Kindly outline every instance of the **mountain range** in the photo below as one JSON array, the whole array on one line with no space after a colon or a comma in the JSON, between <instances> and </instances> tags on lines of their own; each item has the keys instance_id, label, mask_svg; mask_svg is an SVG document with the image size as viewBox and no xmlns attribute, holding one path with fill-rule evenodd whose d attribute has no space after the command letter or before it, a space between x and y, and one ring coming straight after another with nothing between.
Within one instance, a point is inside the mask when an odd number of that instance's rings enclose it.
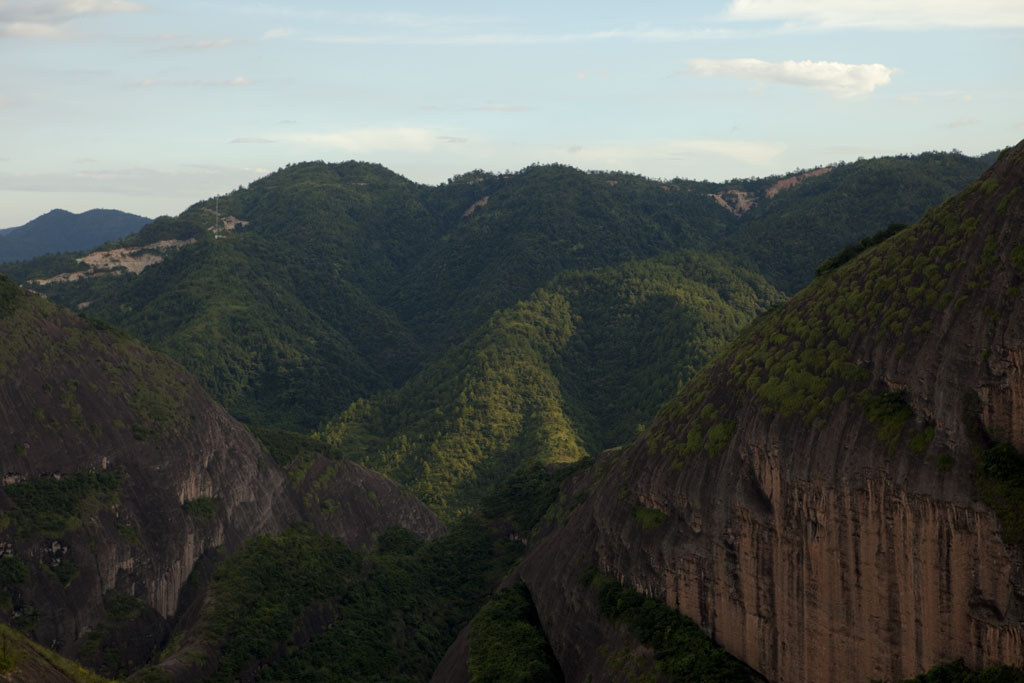
<instances>
[{"instance_id":1,"label":"mountain range","mask_svg":"<svg viewBox=\"0 0 1024 683\"><path fill-rule=\"evenodd\" d=\"M907 678L958 656L971 668L1022 661L1015 513L1019 506L1019 307L1021 146L994 158L934 153L840 164L779 177L715 184L538 166L503 175L472 171L437 187L420 186L371 163L297 164L96 250L8 265L9 275L78 315L4 280L0 308L6 348L0 427L10 435L2 506L7 622L106 674L148 679L426 680L440 680L616 680L855 680Z\"/></svg>"}]
</instances>

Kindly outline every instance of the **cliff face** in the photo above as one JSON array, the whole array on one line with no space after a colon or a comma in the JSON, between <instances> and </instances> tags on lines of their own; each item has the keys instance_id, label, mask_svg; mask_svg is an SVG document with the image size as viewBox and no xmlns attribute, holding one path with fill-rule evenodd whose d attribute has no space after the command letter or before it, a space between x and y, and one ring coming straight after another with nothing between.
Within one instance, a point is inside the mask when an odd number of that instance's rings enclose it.
<instances>
[{"instance_id":1,"label":"cliff face","mask_svg":"<svg viewBox=\"0 0 1024 683\"><path fill-rule=\"evenodd\" d=\"M537 542L517 572L530 587L552 646L571 680L611 680L597 647L615 635L613 625L585 626L594 611L578 577L590 565L692 617L710 636L772 681L905 679L941 662L962 658L972 668L997 663L1024 665L1024 579L1020 550L1020 460L989 461L989 453L1024 450L1024 231L1024 142L1006 153L979 181L913 226L817 281L784 307L762 318L724 355L661 410L646 433L623 453L606 456L565 494L567 500L584 498L563 526Z\"/></svg>"},{"instance_id":2,"label":"cliff face","mask_svg":"<svg viewBox=\"0 0 1024 683\"><path fill-rule=\"evenodd\" d=\"M5 487L0 499L6 525L1 534L4 555L28 569L23 581L12 586L11 618L28 627L37 640L67 652L106 616L105 599L122 595L140 601L164 620L176 613L180 592L198 558L217 546L232 548L251 535L276 532L300 518L279 470L271 466L255 439L202 391L183 369L116 332L101 329L3 281L7 312L0 320L5 345L0 362L0 430L5 440L0 455Z\"/></svg>"},{"instance_id":3,"label":"cliff face","mask_svg":"<svg viewBox=\"0 0 1024 683\"><path fill-rule=\"evenodd\" d=\"M312 489L331 495L332 504L307 517L321 530L358 547L372 543L375 534L400 523L423 536L436 536L444 530L437 518L387 480L350 463L315 463L316 482L295 487L250 433L215 403L181 367L121 334L74 315L0 277L0 470L5 478L0 500L0 583L9 600L0 604L2 617L26 629L39 642L88 662L107 663L108 670L127 671L151 658L166 638L170 620L198 594L186 584L198 560L215 549L233 550L252 536L278 533L304 517L302 499Z\"/></svg>"}]
</instances>

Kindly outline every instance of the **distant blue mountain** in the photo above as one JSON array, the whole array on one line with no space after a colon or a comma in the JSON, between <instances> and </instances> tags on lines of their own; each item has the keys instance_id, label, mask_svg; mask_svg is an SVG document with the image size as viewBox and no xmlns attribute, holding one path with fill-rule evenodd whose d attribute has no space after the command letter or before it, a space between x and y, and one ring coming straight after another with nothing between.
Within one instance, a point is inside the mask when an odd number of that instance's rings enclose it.
<instances>
[{"instance_id":1,"label":"distant blue mountain","mask_svg":"<svg viewBox=\"0 0 1024 683\"><path fill-rule=\"evenodd\" d=\"M55 209L21 226L0 231L0 262L22 260L50 253L87 250L109 241L119 239L137 231L152 219L116 210L96 209L77 214L59 209Z\"/></svg>"}]
</instances>

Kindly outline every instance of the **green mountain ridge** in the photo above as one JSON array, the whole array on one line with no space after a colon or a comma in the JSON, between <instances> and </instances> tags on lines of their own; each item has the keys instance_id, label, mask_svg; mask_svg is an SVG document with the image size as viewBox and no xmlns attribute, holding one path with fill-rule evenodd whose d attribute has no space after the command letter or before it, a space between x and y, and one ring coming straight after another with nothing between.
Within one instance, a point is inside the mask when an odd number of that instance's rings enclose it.
<instances>
[{"instance_id":1,"label":"green mountain ridge","mask_svg":"<svg viewBox=\"0 0 1024 683\"><path fill-rule=\"evenodd\" d=\"M654 181L627 174L586 172L563 166L534 166L506 175L472 172L435 187L417 185L373 163L295 163L225 196L200 202L176 218L161 218L115 246L139 249L167 240L197 241L156 255L163 260L138 273L32 286L68 307L89 306L90 314L127 330L180 360L233 414L246 421L308 431L339 415L355 400L399 386L470 335L496 312L526 299L565 270L591 270L686 249L733 254L753 270L789 273L805 262L804 279L810 280L815 265L845 245L926 208L978 175L985 161L948 153L900 159L878 159L840 166L827 175L811 178L770 198L762 195L752 211L737 218L707 195L733 186L763 193L769 179L717 185L684 180ZM10 265L4 269L22 283L81 268L69 257ZM829 206L827 223L800 213L785 199L796 194L814 204L813 215ZM748 241L774 245L770 264L742 244ZM881 183L869 183L875 167L889 169ZM905 179L906 193L892 193L894 175ZM775 285L794 286L788 274Z\"/></svg>"},{"instance_id":2,"label":"green mountain ridge","mask_svg":"<svg viewBox=\"0 0 1024 683\"><path fill-rule=\"evenodd\" d=\"M783 299L760 277L732 266L724 258L684 251L593 271L567 271L525 301L494 315L484 327L398 389L357 402L319 432L321 437L340 448L347 456L412 487L419 497L446 514L467 512L487 489L529 458L547 462L571 462L632 438L641 422L759 312Z\"/></svg>"}]
</instances>

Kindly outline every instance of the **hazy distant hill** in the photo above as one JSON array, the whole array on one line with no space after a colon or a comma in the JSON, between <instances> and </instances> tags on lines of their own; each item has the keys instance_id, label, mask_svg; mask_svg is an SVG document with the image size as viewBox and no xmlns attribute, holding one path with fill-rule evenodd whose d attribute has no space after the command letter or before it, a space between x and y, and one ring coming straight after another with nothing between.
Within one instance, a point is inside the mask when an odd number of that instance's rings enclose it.
<instances>
[{"instance_id":1,"label":"hazy distant hill","mask_svg":"<svg viewBox=\"0 0 1024 683\"><path fill-rule=\"evenodd\" d=\"M152 219L116 210L96 209L77 214L60 209L55 209L21 226L0 231L0 262L29 259L46 254L90 249L105 242L118 239L137 231Z\"/></svg>"}]
</instances>

